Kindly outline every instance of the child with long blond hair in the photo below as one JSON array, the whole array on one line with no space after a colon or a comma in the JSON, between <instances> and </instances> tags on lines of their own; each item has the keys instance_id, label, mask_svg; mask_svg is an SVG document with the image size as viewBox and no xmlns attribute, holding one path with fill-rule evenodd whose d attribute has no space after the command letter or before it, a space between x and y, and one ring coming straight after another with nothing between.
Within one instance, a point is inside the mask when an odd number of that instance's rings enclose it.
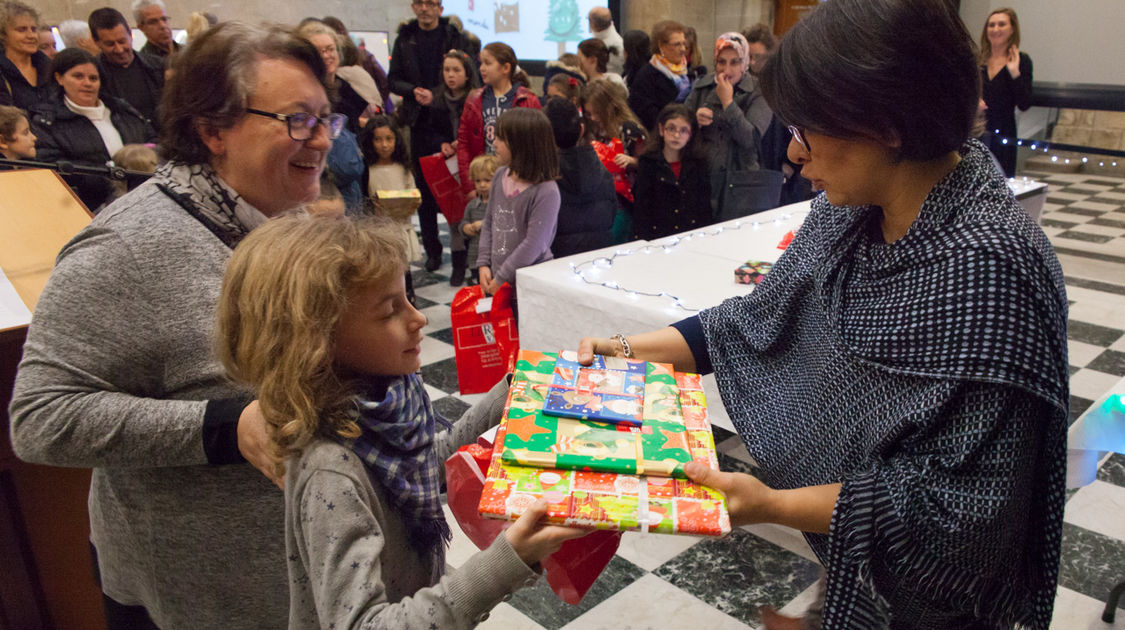
<instances>
[{"instance_id":1,"label":"child with long blond hair","mask_svg":"<svg viewBox=\"0 0 1125 630\"><path fill-rule=\"evenodd\" d=\"M404 293L405 245L401 231L388 220L291 216L272 221L254 230L234 251L223 282L217 332L218 354L232 378L256 388L277 466L285 469L285 525L290 597L289 628L471 628L510 592L535 581L534 565L580 531L538 523L547 508L543 502L532 507L487 548L444 577L445 548L451 534L439 499L446 456L499 420L507 387L504 380L454 425L435 413L418 374L425 317L411 306Z\"/></svg>"},{"instance_id":2,"label":"child with long blond hair","mask_svg":"<svg viewBox=\"0 0 1125 630\"><path fill-rule=\"evenodd\" d=\"M583 110L588 138L603 165L613 178L619 206L612 230L612 238L615 243L621 243L631 240L631 219L634 200L632 189L638 164L638 156L643 152L646 134L639 120L628 104L625 89L608 78L602 77L589 81L583 92Z\"/></svg>"}]
</instances>

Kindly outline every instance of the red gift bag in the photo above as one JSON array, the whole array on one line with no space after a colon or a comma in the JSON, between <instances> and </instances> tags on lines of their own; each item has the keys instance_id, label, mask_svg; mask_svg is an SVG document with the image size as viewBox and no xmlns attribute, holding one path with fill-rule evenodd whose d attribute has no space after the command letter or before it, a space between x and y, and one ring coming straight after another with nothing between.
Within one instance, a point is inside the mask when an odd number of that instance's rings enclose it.
<instances>
[{"instance_id":1,"label":"red gift bag","mask_svg":"<svg viewBox=\"0 0 1125 630\"><path fill-rule=\"evenodd\" d=\"M451 227L457 225L462 219L468 200L462 191L457 175L451 171L446 159L439 153L419 158L419 165L426 183L438 204L440 210Z\"/></svg>"},{"instance_id":2,"label":"red gift bag","mask_svg":"<svg viewBox=\"0 0 1125 630\"><path fill-rule=\"evenodd\" d=\"M591 141L591 145L594 149L599 159L613 178L616 192L632 203L633 195L631 189L631 183L625 169L617 165L614 159L617 155L624 154L625 152L621 139L613 138L608 144L597 141Z\"/></svg>"},{"instance_id":3,"label":"red gift bag","mask_svg":"<svg viewBox=\"0 0 1125 630\"><path fill-rule=\"evenodd\" d=\"M451 305L451 315L459 389L460 393L467 394L486 392L506 374L512 364L519 349L518 329L512 312L510 300L512 287L505 283L491 299L491 307L487 309L483 288L478 286L460 288Z\"/></svg>"},{"instance_id":4,"label":"red gift bag","mask_svg":"<svg viewBox=\"0 0 1125 630\"><path fill-rule=\"evenodd\" d=\"M492 447L475 444L463 446L446 461L448 503L451 511L464 533L480 549L487 548L492 542L511 522L481 517L478 510L485 479L485 474L492 455ZM621 531L595 531L581 538L566 541L559 550L541 562L548 584L560 599L572 605L578 604L611 560L619 546Z\"/></svg>"}]
</instances>

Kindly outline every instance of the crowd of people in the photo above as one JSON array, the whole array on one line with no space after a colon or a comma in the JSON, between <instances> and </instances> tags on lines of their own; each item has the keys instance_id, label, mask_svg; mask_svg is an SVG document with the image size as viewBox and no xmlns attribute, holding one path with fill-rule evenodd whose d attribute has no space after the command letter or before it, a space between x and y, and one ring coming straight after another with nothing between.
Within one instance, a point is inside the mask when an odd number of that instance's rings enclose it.
<instances>
[{"instance_id":1,"label":"crowd of people","mask_svg":"<svg viewBox=\"0 0 1125 630\"><path fill-rule=\"evenodd\" d=\"M505 378L454 423L436 414L418 372L425 319L411 301L409 262L420 259L430 272L443 265L438 199L419 162L432 154L455 162L465 212L450 227L454 286L469 280L494 293L524 266L637 238L654 238L801 199L818 189L808 219L758 289L656 332L578 339L580 361L595 353L674 363L678 370L714 373L733 424L762 470L759 477L688 466L689 477L725 492L733 525L775 522L802 530L824 567L818 595L803 620L763 613L767 628L1048 627L1059 563L1067 414L1066 301L1060 266L1044 234L1020 208L978 134L982 79L1007 95L987 112L1024 104L1032 66L1019 44L1014 11L990 15L979 47L945 0L836 0L820 5L779 41L762 25L720 34L706 59L692 28L670 20L619 35L606 9L590 11L591 39L554 64L538 96L511 46L478 42L443 13L440 0L411 0L416 18L399 27L388 73L349 39L340 20L308 18L292 29L202 20L184 48L173 42L160 0L137 0L134 19L149 43L134 52L127 19L109 7L91 12L87 43L78 36L52 59L40 48L38 16L30 6L10 0L0 10L1 151L6 159L145 162L153 177L117 199L94 174L68 180L97 215L60 253L29 330L10 408L13 449L28 462L93 468L89 502L92 544L109 628L457 628L474 626L511 593L536 581L541 560L582 531L544 524L545 504L535 504L490 546L447 574L444 553L451 533L440 502L444 457L499 422L509 384ZM421 238L380 191L418 188Z\"/></svg>"}]
</instances>

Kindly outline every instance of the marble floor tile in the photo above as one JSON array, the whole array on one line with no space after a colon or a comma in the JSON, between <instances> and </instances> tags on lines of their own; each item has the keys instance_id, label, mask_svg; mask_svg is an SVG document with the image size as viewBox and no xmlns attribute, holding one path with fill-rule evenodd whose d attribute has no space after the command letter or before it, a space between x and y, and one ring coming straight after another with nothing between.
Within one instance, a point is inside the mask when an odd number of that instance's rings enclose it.
<instances>
[{"instance_id":1,"label":"marble floor tile","mask_svg":"<svg viewBox=\"0 0 1125 630\"><path fill-rule=\"evenodd\" d=\"M465 402L471 406L471 405L475 404L481 400L486 396L486 393L468 394L462 394L458 393L457 397Z\"/></svg>"},{"instance_id":2,"label":"marble floor tile","mask_svg":"<svg viewBox=\"0 0 1125 630\"><path fill-rule=\"evenodd\" d=\"M647 571L651 571L705 539L701 537L682 535L672 535L636 532L625 532L622 537L617 554Z\"/></svg>"},{"instance_id":3,"label":"marble floor tile","mask_svg":"<svg viewBox=\"0 0 1125 630\"><path fill-rule=\"evenodd\" d=\"M436 331L450 328L451 324L451 312L449 304L441 304L418 310L427 317L427 324L423 329L423 334L429 334Z\"/></svg>"},{"instance_id":4,"label":"marble floor tile","mask_svg":"<svg viewBox=\"0 0 1125 630\"><path fill-rule=\"evenodd\" d=\"M1041 227L1045 230L1048 228L1059 228L1063 230L1069 229L1081 224L1080 223L1071 221L1044 218L1040 221Z\"/></svg>"},{"instance_id":5,"label":"marble floor tile","mask_svg":"<svg viewBox=\"0 0 1125 630\"><path fill-rule=\"evenodd\" d=\"M1066 506L1065 521L1109 537L1125 540L1125 487L1098 480L1079 489ZM1121 579L1125 579L1124 572Z\"/></svg>"},{"instance_id":6,"label":"marble floor tile","mask_svg":"<svg viewBox=\"0 0 1125 630\"><path fill-rule=\"evenodd\" d=\"M1090 221L1084 225L1093 226L1098 226L1102 227L1115 228L1120 230L1125 229L1125 220L1106 218L1104 214L1103 217L1097 218Z\"/></svg>"},{"instance_id":7,"label":"marble floor tile","mask_svg":"<svg viewBox=\"0 0 1125 630\"><path fill-rule=\"evenodd\" d=\"M451 303L457 292L462 287L453 287L448 284L448 280L444 278L439 278L433 283L419 288L416 284L415 294L430 300L447 305ZM430 273L431 277L437 277Z\"/></svg>"},{"instance_id":8,"label":"marble floor tile","mask_svg":"<svg viewBox=\"0 0 1125 630\"><path fill-rule=\"evenodd\" d=\"M445 328L427 334L428 336L451 346L455 348L454 343L454 332L452 328Z\"/></svg>"},{"instance_id":9,"label":"marble floor tile","mask_svg":"<svg viewBox=\"0 0 1125 630\"><path fill-rule=\"evenodd\" d=\"M1077 396L1071 395L1069 398L1069 403L1068 407L1069 411L1069 424L1073 424L1082 413L1094 403L1093 399L1082 398Z\"/></svg>"},{"instance_id":10,"label":"marble floor tile","mask_svg":"<svg viewBox=\"0 0 1125 630\"><path fill-rule=\"evenodd\" d=\"M543 627L507 603L502 603L491 610L488 619L476 626L477 630L545 630Z\"/></svg>"},{"instance_id":11,"label":"marble floor tile","mask_svg":"<svg viewBox=\"0 0 1125 630\"><path fill-rule=\"evenodd\" d=\"M1125 353L1107 349L1087 365L1089 368L1117 376L1125 376Z\"/></svg>"},{"instance_id":12,"label":"marble floor tile","mask_svg":"<svg viewBox=\"0 0 1125 630\"><path fill-rule=\"evenodd\" d=\"M540 579L535 586L518 591L508 603L547 630L558 630L642 577L647 572L619 556L615 556L578 605L571 605L560 600L550 588L545 579Z\"/></svg>"},{"instance_id":13,"label":"marble floor tile","mask_svg":"<svg viewBox=\"0 0 1125 630\"><path fill-rule=\"evenodd\" d=\"M1117 453L1113 453L1104 459L1099 468L1097 478L1102 481L1116 485L1121 487L1125 487L1125 454Z\"/></svg>"},{"instance_id":14,"label":"marble floor tile","mask_svg":"<svg viewBox=\"0 0 1125 630\"><path fill-rule=\"evenodd\" d=\"M431 400L431 401L443 398L450 394L441 390L428 384L429 383L424 383L424 386ZM425 381L424 375L423 380Z\"/></svg>"},{"instance_id":15,"label":"marble floor tile","mask_svg":"<svg viewBox=\"0 0 1125 630\"><path fill-rule=\"evenodd\" d=\"M740 529L736 529L725 538L705 540L658 568L654 574L729 615L749 625L756 625L759 620L759 607L767 605L781 608L815 582L819 574L819 567L814 563Z\"/></svg>"},{"instance_id":16,"label":"marble floor tile","mask_svg":"<svg viewBox=\"0 0 1125 630\"><path fill-rule=\"evenodd\" d=\"M1071 240L1077 240L1085 242L1103 244L1112 241L1114 237L1090 233L1087 231L1077 231L1083 228L1080 227L1075 229L1065 231L1057 234L1055 238Z\"/></svg>"},{"instance_id":17,"label":"marble floor tile","mask_svg":"<svg viewBox=\"0 0 1125 630\"><path fill-rule=\"evenodd\" d=\"M434 363L421 365L421 373L424 381L427 385L438 389L446 393L454 393L458 392L456 363L455 358L451 357Z\"/></svg>"},{"instance_id":18,"label":"marble floor tile","mask_svg":"<svg viewBox=\"0 0 1125 630\"><path fill-rule=\"evenodd\" d=\"M1118 608L1115 624L1108 624L1100 620L1106 601L1093 598L1069 589L1060 587L1057 592L1055 602L1055 607L1050 630L1120 630L1125 629L1125 609Z\"/></svg>"},{"instance_id":19,"label":"marble floor tile","mask_svg":"<svg viewBox=\"0 0 1125 630\"><path fill-rule=\"evenodd\" d=\"M564 630L645 630L691 628L705 628L709 630L749 630L750 627L652 574L643 577L565 626Z\"/></svg>"},{"instance_id":20,"label":"marble floor tile","mask_svg":"<svg viewBox=\"0 0 1125 630\"><path fill-rule=\"evenodd\" d=\"M1102 601L1107 597L1113 587L1125 578L1125 541L1114 539L1078 526L1064 522L1063 527L1062 554L1059 577L1059 585Z\"/></svg>"},{"instance_id":21,"label":"marble floor tile","mask_svg":"<svg viewBox=\"0 0 1125 630\"><path fill-rule=\"evenodd\" d=\"M1096 324L1088 323L1072 319L1068 321L1067 334L1069 339L1104 347L1108 347L1124 334L1122 330Z\"/></svg>"},{"instance_id":22,"label":"marble floor tile","mask_svg":"<svg viewBox=\"0 0 1125 630\"><path fill-rule=\"evenodd\" d=\"M454 396L447 396L433 401L433 406L435 411L451 421L457 421L469 408L471 406Z\"/></svg>"},{"instance_id":23,"label":"marble floor tile","mask_svg":"<svg viewBox=\"0 0 1125 630\"><path fill-rule=\"evenodd\" d=\"M1109 349L1121 352L1125 352L1125 336L1122 337L1109 346Z\"/></svg>"},{"instance_id":24,"label":"marble floor tile","mask_svg":"<svg viewBox=\"0 0 1125 630\"><path fill-rule=\"evenodd\" d=\"M1068 362L1070 366L1085 367L1106 350L1103 346L1086 343L1074 340L1068 340Z\"/></svg>"},{"instance_id":25,"label":"marble floor tile","mask_svg":"<svg viewBox=\"0 0 1125 630\"><path fill-rule=\"evenodd\" d=\"M815 602L818 596L819 586L815 583L808 588L782 608L777 611L783 615L794 617L799 617L804 616L810 606Z\"/></svg>"},{"instance_id":26,"label":"marble floor tile","mask_svg":"<svg viewBox=\"0 0 1125 630\"><path fill-rule=\"evenodd\" d=\"M430 336L423 337L420 349L421 353L422 365L426 365L454 357L455 353L453 346Z\"/></svg>"},{"instance_id":27,"label":"marble floor tile","mask_svg":"<svg viewBox=\"0 0 1125 630\"><path fill-rule=\"evenodd\" d=\"M819 564L818 559L800 531L785 526L767 523L742 526L742 529L782 548L797 554L806 559Z\"/></svg>"},{"instance_id":28,"label":"marble floor tile","mask_svg":"<svg viewBox=\"0 0 1125 630\"><path fill-rule=\"evenodd\" d=\"M1070 378L1070 393L1074 396L1095 400L1102 396L1121 380L1119 376L1104 373L1088 368L1084 368Z\"/></svg>"},{"instance_id":29,"label":"marble floor tile","mask_svg":"<svg viewBox=\"0 0 1125 630\"><path fill-rule=\"evenodd\" d=\"M415 295L415 308L421 310L439 305L437 303L422 297Z\"/></svg>"},{"instance_id":30,"label":"marble floor tile","mask_svg":"<svg viewBox=\"0 0 1125 630\"><path fill-rule=\"evenodd\" d=\"M1072 210L1076 208L1086 210L1091 210L1103 212L1107 212L1115 210L1119 208L1121 204L1098 202L1087 199L1070 203L1068 209Z\"/></svg>"}]
</instances>

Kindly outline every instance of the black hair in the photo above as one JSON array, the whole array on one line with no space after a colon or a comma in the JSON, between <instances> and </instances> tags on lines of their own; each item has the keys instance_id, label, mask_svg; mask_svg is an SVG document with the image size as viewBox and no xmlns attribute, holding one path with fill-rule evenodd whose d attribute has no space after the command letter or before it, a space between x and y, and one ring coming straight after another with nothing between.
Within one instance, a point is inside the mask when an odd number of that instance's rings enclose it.
<instances>
[{"instance_id":1,"label":"black hair","mask_svg":"<svg viewBox=\"0 0 1125 630\"><path fill-rule=\"evenodd\" d=\"M57 75L63 75L71 69L77 66L87 64L93 64L97 67L97 61L95 57L85 50L80 48L67 48L58 52L51 62L50 69L51 76Z\"/></svg>"},{"instance_id":2,"label":"black hair","mask_svg":"<svg viewBox=\"0 0 1125 630\"><path fill-rule=\"evenodd\" d=\"M131 33L129 24L124 15L117 10L109 7L104 7L95 10L89 15L88 24L92 39L96 42L99 40L98 30L111 30L115 28L120 24L125 26L127 31Z\"/></svg>"},{"instance_id":3,"label":"black hair","mask_svg":"<svg viewBox=\"0 0 1125 630\"><path fill-rule=\"evenodd\" d=\"M390 129L395 138L395 147L391 157L391 161L408 167L410 163L409 151L404 140L403 133L393 117L383 114L378 114L371 117L359 133L358 140L365 165L370 166L374 165L379 159L373 145L374 136L376 129L385 127Z\"/></svg>"},{"instance_id":4,"label":"black hair","mask_svg":"<svg viewBox=\"0 0 1125 630\"><path fill-rule=\"evenodd\" d=\"M578 109L570 100L558 96L549 98L543 109L544 113L550 122L553 131L555 145L560 149L575 147L582 132L582 121Z\"/></svg>"},{"instance_id":5,"label":"black hair","mask_svg":"<svg viewBox=\"0 0 1125 630\"><path fill-rule=\"evenodd\" d=\"M706 159L701 143L697 138L699 131L696 117L692 109L682 104L676 103L670 103L662 108L658 115L656 124L649 134L653 142L646 143L646 153L662 154L664 146L664 140L660 132L661 128L670 120L674 118L681 118L687 121L691 129L691 137L682 150L681 159L686 161Z\"/></svg>"},{"instance_id":6,"label":"black hair","mask_svg":"<svg viewBox=\"0 0 1125 630\"><path fill-rule=\"evenodd\" d=\"M866 139L888 144L898 142L897 159L928 161L958 149L970 136L980 96L980 79L973 40L952 5L945 0L833 0L820 5L789 31L763 70L761 80L763 94L777 116L788 123L820 134L847 139Z\"/></svg>"},{"instance_id":7,"label":"black hair","mask_svg":"<svg viewBox=\"0 0 1125 630\"><path fill-rule=\"evenodd\" d=\"M625 60L623 72L626 77L630 76L650 61L651 56L650 47L650 39L647 33L641 30L629 30L622 34Z\"/></svg>"}]
</instances>

